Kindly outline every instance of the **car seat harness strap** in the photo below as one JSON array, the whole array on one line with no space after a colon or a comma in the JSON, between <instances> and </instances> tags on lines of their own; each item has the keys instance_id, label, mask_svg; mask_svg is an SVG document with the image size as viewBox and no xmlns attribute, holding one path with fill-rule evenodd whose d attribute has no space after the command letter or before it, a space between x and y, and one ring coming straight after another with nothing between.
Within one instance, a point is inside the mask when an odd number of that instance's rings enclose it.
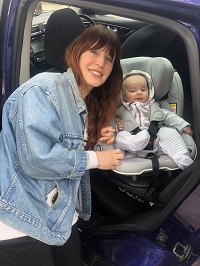
<instances>
[{"instance_id":1,"label":"car seat harness strap","mask_svg":"<svg viewBox=\"0 0 200 266\"><path fill-rule=\"evenodd\" d=\"M147 189L142 198L143 199L144 199L146 195L154 185L156 182L156 180L158 175L159 169L159 165L158 156L157 156L153 153L148 153L146 157L146 158L151 160L152 161L152 165L153 171L152 170L151 180Z\"/></svg>"}]
</instances>

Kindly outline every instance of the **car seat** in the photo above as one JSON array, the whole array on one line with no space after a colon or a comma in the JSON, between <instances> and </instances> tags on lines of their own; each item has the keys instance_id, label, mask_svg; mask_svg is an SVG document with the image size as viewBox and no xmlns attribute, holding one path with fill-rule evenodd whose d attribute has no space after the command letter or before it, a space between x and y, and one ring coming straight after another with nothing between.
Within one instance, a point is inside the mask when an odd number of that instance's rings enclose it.
<instances>
[{"instance_id":1,"label":"car seat","mask_svg":"<svg viewBox=\"0 0 200 266\"><path fill-rule=\"evenodd\" d=\"M174 67L181 77L184 90L185 100L184 116L187 121L193 122L193 117L190 116L190 111L192 107L190 83L190 78L188 64L188 58L186 48L184 42L180 36L174 32L160 26L151 24L140 29L132 33L122 45L122 59L143 56L158 57L164 57L170 60Z\"/></svg>"},{"instance_id":2,"label":"car seat","mask_svg":"<svg viewBox=\"0 0 200 266\"><path fill-rule=\"evenodd\" d=\"M54 11L49 18L46 25L45 29L44 42L44 46L45 58L48 63L52 67L51 71L55 71L64 72L66 69L66 65L64 61L64 55L66 47L77 37L83 32L86 28L84 24L78 14L73 10L69 8L65 8L60 10Z\"/></svg>"},{"instance_id":3,"label":"car seat","mask_svg":"<svg viewBox=\"0 0 200 266\"><path fill-rule=\"evenodd\" d=\"M155 100L159 102L161 107L176 113L182 117L183 115L183 108L184 104L183 89L181 79L178 73L174 69L170 61L163 57L137 57L133 58L122 59L121 64L124 75L134 69L140 70L148 73L151 75L155 90ZM161 184L159 182L169 177L177 175L176 171L180 171L178 167L174 161L166 155L162 155L158 158L159 166L155 173L153 166L152 160L147 158L129 158L123 159L120 166L116 166L115 170L110 172L110 176L107 180L113 183L119 187L137 195L143 198L147 198L147 190L152 186L156 187ZM196 146L194 140L190 135L183 133L182 136L189 149L191 158L195 160L196 154ZM102 144L103 150L110 149L114 149L113 145ZM149 192L149 200L153 201L152 196ZM153 178L151 176L159 176L159 178ZM164 179L160 180L160 174Z\"/></svg>"},{"instance_id":4,"label":"car seat","mask_svg":"<svg viewBox=\"0 0 200 266\"><path fill-rule=\"evenodd\" d=\"M130 35L128 39L123 43L122 48L122 58L128 58L140 56L159 56L166 57L168 50L170 47L175 38L176 34L175 33L164 28L162 28L156 25L149 25L142 28Z\"/></svg>"}]
</instances>

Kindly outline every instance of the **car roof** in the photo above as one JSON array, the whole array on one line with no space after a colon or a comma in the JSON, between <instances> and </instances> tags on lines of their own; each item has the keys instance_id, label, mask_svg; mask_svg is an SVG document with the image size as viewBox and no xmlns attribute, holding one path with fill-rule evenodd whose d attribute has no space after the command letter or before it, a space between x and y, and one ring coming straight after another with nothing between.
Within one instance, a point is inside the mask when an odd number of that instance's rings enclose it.
<instances>
[{"instance_id":1,"label":"car roof","mask_svg":"<svg viewBox=\"0 0 200 266\"><path fill-rule=\"evenodd\" d=\"M105 1L105 4L116 6L120 6L124 8L135 8L142 11L151 11L152 13L159 14L164 14L164 12L166 16L170 16L170 17L176 14L184 15L188 17L188 15L192 17L196 16L197 15L193 12L190 11L194 10L196 11L200 10L200 0L150 0L152 1L146 0L139 0L141 1L135 0L122 0L118 1L112 0L109 0ZM99 0L94 0L93 3L99 3Z\"/></svg>"}]
</instances>

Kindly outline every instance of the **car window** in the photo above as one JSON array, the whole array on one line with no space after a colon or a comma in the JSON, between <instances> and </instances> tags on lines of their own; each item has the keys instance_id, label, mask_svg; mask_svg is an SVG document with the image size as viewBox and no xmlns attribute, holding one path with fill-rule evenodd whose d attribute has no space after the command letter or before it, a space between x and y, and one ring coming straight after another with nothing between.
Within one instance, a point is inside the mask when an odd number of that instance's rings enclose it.
<instances>
[{"instance_id":1,"label":"car window","mask_svg":"<svg viewBox=\"0 0 200 266\"><path fill-rule=\"evenodd\" d=\"M41 13L53 11L61 9L68 7L69 7L69 5L66 5L51 3L43 1L41 2L40 2L37 6L35 10L34 15L40 15ZM71 9L75 10L78 14L79 12L79 8L74 7L70 6Z\"/></svg>"}]
</instances>

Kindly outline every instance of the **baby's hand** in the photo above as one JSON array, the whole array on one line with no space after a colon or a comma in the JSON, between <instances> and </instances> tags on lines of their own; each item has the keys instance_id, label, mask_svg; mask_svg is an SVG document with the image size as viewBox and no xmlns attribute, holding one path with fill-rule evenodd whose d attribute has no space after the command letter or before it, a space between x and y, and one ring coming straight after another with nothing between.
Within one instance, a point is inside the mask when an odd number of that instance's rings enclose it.
<instances>
[{"instance_id":1,"label":"baby's hand","mask_svg":"<svg viewBox=\"0 0 200 266\"><path fill-rule=\"evenodd\" d=\"M102 128L99 141L102 142L106 142L107 144L111 144L113 143L115 139L115 134L114 136L115 130L112 126L104 126L106 127Z\"/></svg>"},{"instance_id":2,"label":"baby's hand","mask_svg":"<svg viewBox=\"0 0 200 266\"><path fill-rule=\"evenodd\" d=\"M193 133L193 131L192 131L190 126L187 126L183 128L180 132L181 135L184 131L185 132L190 135L194 134Z\"/></svg>"},{"instance_id":3,"label":"baby's hand","mask_svg":"<svg viewBox=\"0 0 200 266\"><path fill-rule=\"evenodd\" d=\"M123 129L123 120L122 119L118 119L117 123L117 127L118 131L122 131Z\"/></svg>"}]
</instances>

